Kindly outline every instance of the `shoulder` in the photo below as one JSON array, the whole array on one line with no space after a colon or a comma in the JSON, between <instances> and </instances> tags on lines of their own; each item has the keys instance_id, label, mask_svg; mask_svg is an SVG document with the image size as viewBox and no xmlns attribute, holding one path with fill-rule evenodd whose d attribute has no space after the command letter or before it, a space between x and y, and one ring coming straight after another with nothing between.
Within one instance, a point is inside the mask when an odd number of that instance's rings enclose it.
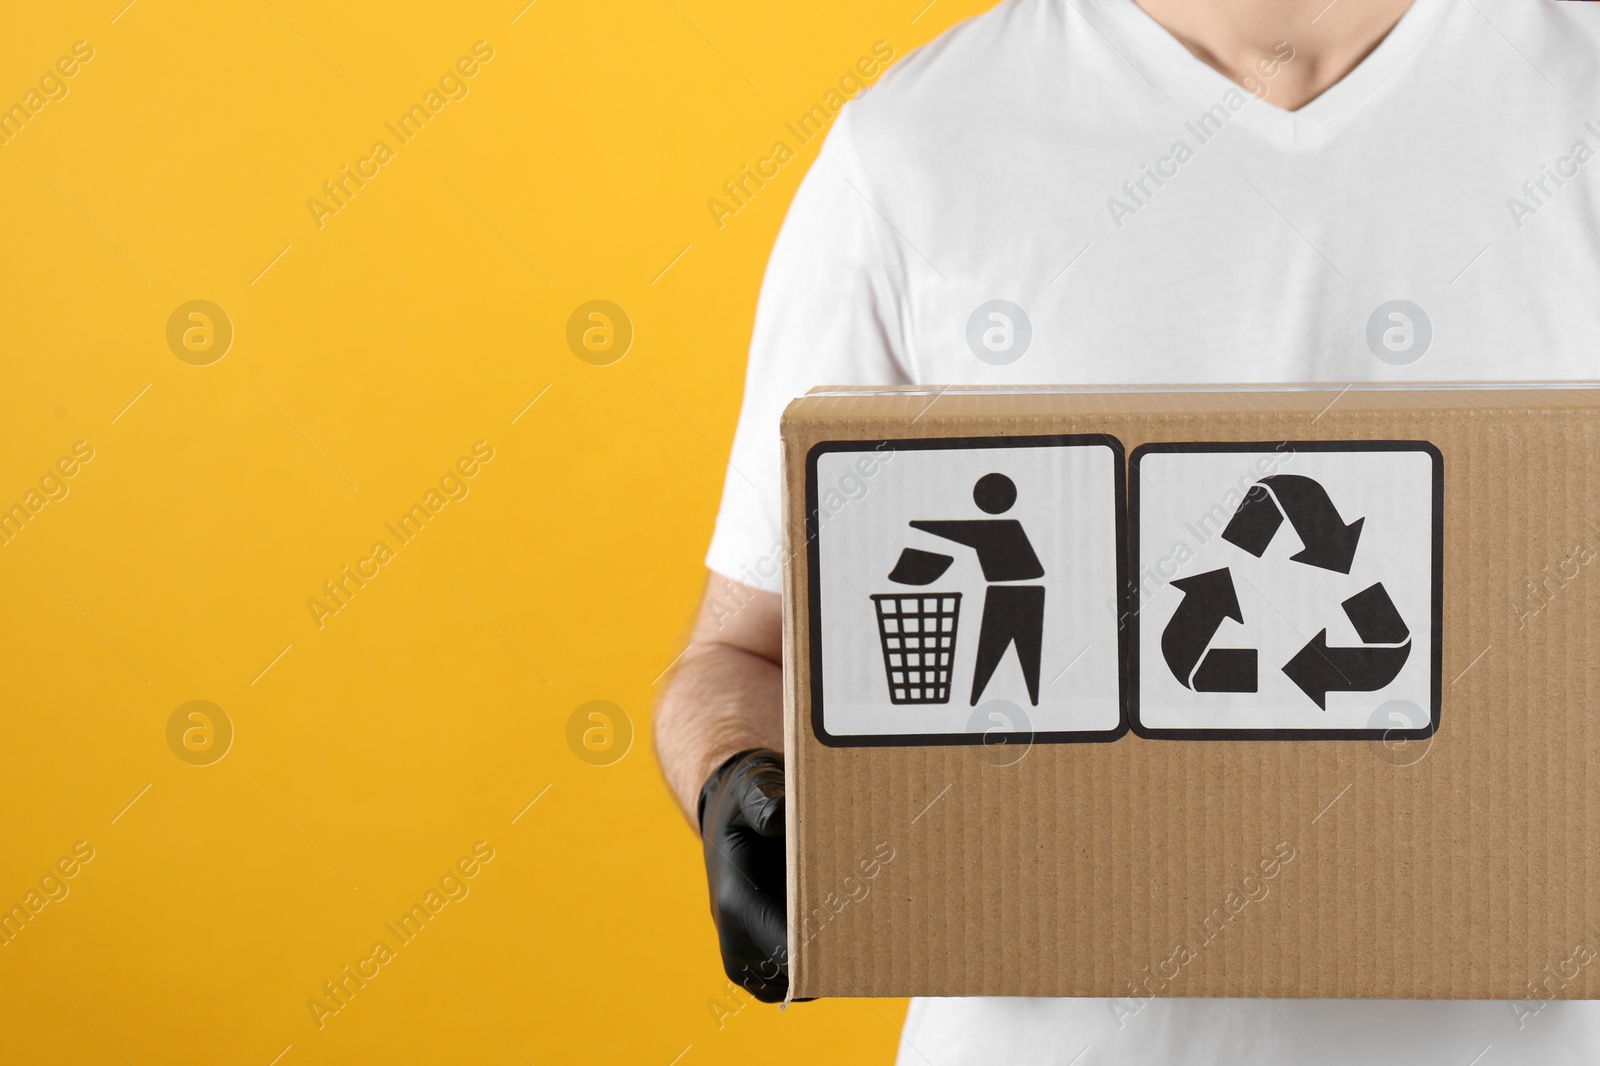
<instances>
[{"instance_id":1,"label":"shoulder","mask_svg":"<svg viewBox=\"0 0 1600 1066\"><path fill-rule=\"evenodd\" d=\"M1461 96L1483 94L1479 112L1486 119L1504 118L1521 134L1563 139L1600 125L1600 4L1586 0L1478 0L1457 6L1450 0L1445 29L1434 43L1435 53L1449 53L1450 77L1466 83Z\"/></svg>"},{"instance_id":2,"label":"shoulder","mask_svg":"<svg viewBox=\"0 0 1600 1066\"><path fill-rule=\"evenodd\" d=\"M1572 42L1587 51L1593 51L1600 39L1600 5L1590 0L1551 0L1541 3L1525 3L1518 0L1490 0L1483 12L1497 22L1502 17L1521 22L1529 26L1541 28L1552 36L1566 40L1575 33L1580 40Z\"/></svg>"},{"instance_id":3,"label":"shoulder","mask_svg":"<svg viewBox=\"0 0 1600 1066\"><path fill-rule=\"evenodd\" d=\"M1560 90L1594 97L1598 88L1596 76L1600 69L1600 4L1589 0L1550 0L1534 3L1523 0L1479 0L1471 6L1477 10L1464 22L1486 23L1543 76Z\"/></svg>"}]
</instances>

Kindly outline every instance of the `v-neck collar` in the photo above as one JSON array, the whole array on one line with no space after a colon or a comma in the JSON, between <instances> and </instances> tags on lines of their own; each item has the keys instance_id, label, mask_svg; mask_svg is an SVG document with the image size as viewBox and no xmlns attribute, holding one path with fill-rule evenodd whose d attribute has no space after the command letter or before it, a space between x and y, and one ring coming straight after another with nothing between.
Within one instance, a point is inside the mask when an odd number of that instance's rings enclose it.
<instances>
[{"instance_id":1,"label":"v-neck collar","mask_svg":"<svg viewBox=\"0 0 1600 1066\"><path fill-rule=\"evenodd\" d=\"M1249 92L1195 56L1132 0L1086 0L1104 17L1096 20L1133 47L1118 50L1151 82L1202 108L1221 102L1232 89L1248 101L1237 117L1258 133L1287 147L1308 146L1321 141L1345 118L1369 100L1405 65L1444 11L1448 0L1416 0L1376 48L1345 76L1299 110L1291 112L1252 97Z\"/></svg>"}]
</instances>

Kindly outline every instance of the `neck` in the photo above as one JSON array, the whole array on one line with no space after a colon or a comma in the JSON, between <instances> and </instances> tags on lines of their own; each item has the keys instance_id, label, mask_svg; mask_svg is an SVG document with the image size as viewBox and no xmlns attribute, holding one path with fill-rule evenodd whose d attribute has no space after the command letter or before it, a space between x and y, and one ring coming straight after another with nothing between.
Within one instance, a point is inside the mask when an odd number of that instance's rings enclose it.
<instances>
[{"instance_id":1,"label":"neck","mask_svg":"<svg viewBox=\"0 0 1600 1066\"><path fill-rule=\"evenodd\" d=\"M1136 0L1140 7L1202 61L1256 95L1285 110L1297 111L1348 74L1382 41L1411 4L1410 0L1259 0Z\"/></svg>"}]
</instances>

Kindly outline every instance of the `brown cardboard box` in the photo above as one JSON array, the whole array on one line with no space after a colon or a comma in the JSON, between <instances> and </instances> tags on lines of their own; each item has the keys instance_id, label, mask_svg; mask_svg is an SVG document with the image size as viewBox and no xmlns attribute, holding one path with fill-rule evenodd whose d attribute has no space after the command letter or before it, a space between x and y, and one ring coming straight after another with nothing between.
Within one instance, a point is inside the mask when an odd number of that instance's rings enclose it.
<instances>
[{"instance_id":1,"label":"brown cardboard box","mask_svg":"<svg viewBox=\"0 0 1600 1066\"><path fill-rule=\"evenodd\" d=\"M794 996L984 995L1485 998L1528 1000L1600 996L1596 837L1600 832L1600 617L1600 390L1436 387L1280 390L820 389L790 405L783 422L789 546L785 604L790 949Z\"/></svg>"}]
</instances>

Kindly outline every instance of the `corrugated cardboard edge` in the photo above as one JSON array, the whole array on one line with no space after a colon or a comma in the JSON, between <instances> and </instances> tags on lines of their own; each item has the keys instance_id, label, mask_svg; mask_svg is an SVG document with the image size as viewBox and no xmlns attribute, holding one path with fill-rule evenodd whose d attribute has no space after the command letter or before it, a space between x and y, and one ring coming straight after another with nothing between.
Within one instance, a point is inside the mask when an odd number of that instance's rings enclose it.
<instances>
[{"instance_id":1,"label":"corrugated cardboard edge","mask_svg":"<svg viewBox=\"0 0 1600 1066\"><path fill-rule=\"evenodd\" d=\"M802 742L799 730L800 716L797 712L801 682L798 671L791 667L791 656L803 619L805 597L791 560L786 560L782 570L783 665L782 670L786 795L798 793L802 787L800 778L802 762L794 756ZM800 979L801 954L798 949L800 884L800 864L796 858L796 849L801 833L799 803L785 802L786 880L786 915L789 982L784 1001L785 1008L792 1000ZM780 530L791 529L791 493L783 490L780 494ZM787 470L789 459L788 433L780 431L780 470ZM787 409L782 422L787 423Z\"/></svg>"}]
</instances>

